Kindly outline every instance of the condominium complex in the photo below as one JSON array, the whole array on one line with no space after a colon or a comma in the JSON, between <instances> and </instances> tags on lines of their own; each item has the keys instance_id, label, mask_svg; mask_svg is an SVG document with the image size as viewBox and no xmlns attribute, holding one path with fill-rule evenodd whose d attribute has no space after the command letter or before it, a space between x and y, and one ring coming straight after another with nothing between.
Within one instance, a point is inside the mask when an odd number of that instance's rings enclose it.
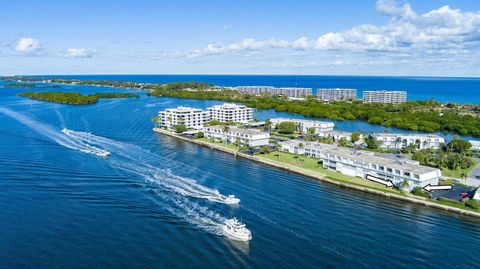
<instances>
[{"instance_id":1,"label":"condominium complex","mask_svg":"<svg viewBox=\"0 0 480 269\"><path fill-rule=\"evenodd\" d=\"M305 155L309 157L320 158L324 168L336 171L346 175L359 177L366 179L378 179L386 181L390 180L395 186L400 186L405 179L408 183L408 189L411 190L415 187L424 187L429 184L433 185L437 185L442 172L438 169L420 165L416 161L394 159L376 156L371 152L357 150L313 142L309 142L296 140L281 142L281 150L295 154Z\"/></svg>"},{"instance_id":2,"label":"condominium complex","mask_svg":"<svg viewBox=\"0 0 480 269\"><path fill-rule=\"evenodd\" d=\"M339 88L319 88L321 89L317 89L317 99L328 102L331 101L348 100L352 100L356 99L357 95L357 90L355 89Z\"/></svg>"},{"instance_id":3,"label":"condominium complex","mask_svg":"<svg viewBox=\"0 0 480 269\"><path fill-rule=\"evenodd\" d=\"M216 139L230 143L236 143L238 142L242 144L247 145L251 147L260 146L264 146L269 144L269 138L270 136L268 132L264 132L253 129L247 129L239 128L231 126L227 126L227 130L225 130L225 126L208 126L203 128L203 130L205 137L210 138Z\"/></svg>"},{"instance_id":4,"label":"condominium complex","mask_svg":"<svg viewBox=\"0 0 480 269\"><path fill-rule=\"evenodd\" d=\"M195 128L197 129L203 127L204 123L209 121L210 118L209 113L210 112L195 108L179 106L180 107L167 109L164 111L160 111L158 115L159 118L156 125L160 128L172 129L175 125L183 125L188 128Z\"/></svg>"},{"instance_id":5,"label":"condominium complex","mask_svg":"<svg viewBox=\"0 0 480 269\"><path fill-rule=\"evenodd\" d=\"M252 94L269 93L273 95L284 95L288 97L295 98L300 98L312 95L312 89L310 88L283 87L278 88L269 86L238 86L231 89L245 93Z\"/></svg>"},{"instance_id":6,"label":"condominium complex","mask_svg":"<svg viewBox=\"0 0 480 269\"><path fill-rule=\"evenodd\" d=\"M416 149L439 149L442 143L446 143L445 142L444 138L440 136L432 134L405 134L383 133L376 133L372 135L376 141L380 142L380 148L387 149L398 149L405 148L412 144L416 145Z\"/></svg>"},{"instance_id":7,"label":"condominium complex","mask_svg":"<svg viewBox=\"0 0 480 269\"><path fill-rule=\"evenodd\" d=\"M313 120L296 119L288 118L273 118L270 120L273 126L275 126L283 122L291 122L295 123L297 127L297 131L305 133L308 133L311 128L315 129L314 130L314 133L320 136L326 136L326 133L331 132L333 131L334 127L334 123L330 122L317 121Z\"/></svg>"},{"instance_id":8,"label":"condominium complex","mask_svg":"<svg viewBox=\"0 0 480 269\"><path fill-rule=\"evenodd\" d=\"M246 123L249 121L253 120L253 109L242 105L233 104L229 103L225 103L222 105L216 105L208 108L209 115L211 120L217 120L223 122L235 122Z\"/></svg>"},{"instance_id":9,"label":"condominium complex","mask_svg":"<svg viewBox=\"0 0 480 269\"><path fill-rule=\"evenodd\" d=\"M363 101L366 103L391 103L395 104L405 102L407 101L407 92L405 91L390 91L381 90L377 91L364 91L363 94Z\"/></svg>"}]
</instances>

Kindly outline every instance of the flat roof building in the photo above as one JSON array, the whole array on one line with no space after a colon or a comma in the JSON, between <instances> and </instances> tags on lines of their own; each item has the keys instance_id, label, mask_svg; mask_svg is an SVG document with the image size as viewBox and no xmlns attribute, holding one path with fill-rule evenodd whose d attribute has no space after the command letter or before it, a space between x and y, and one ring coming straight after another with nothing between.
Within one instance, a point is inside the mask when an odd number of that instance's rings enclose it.
<instances>
[{"instance_id":1,"label":"flat roof building","mask_svg":"<svg viewBox=\"0 0 480 269\"><path fill-rule=\"evenodd\" d=\"M227 130L225 130L225 126L215 125L217 126L207 126L203 128L203 130L205 137L210 138L216 139L230 143L234 144L238 142L242 144L247 145L250 147L265 146L269 144L269 133L260 131L253 129L248 129L240 128L232 126L228 126Z\"/></svg>"},{"instance_id":2,"label":"flat roof building","mask_svg":"<svg viewBox=\"0 0 480 269\"><path fill-rule=\"evenodd\" d=\"M217 120L223 122L235 122L246 123L249 121L253 120L253 116L254 112L252 108L246 107L245 105L241 105L230 103L225 103L221 105L215 105L206 109L210 112L210 120Z\"/></svg>"},{"instance_id":3,"label":"flat roof building","mask_svg":"<svg viewBox=\"0 0 480 269\"><path fill-rule=\"evenodd\" d=\"M254 94L269 93L273 95L283 95L292 98L300 98L312 95L312 88L285 87L281 87L263 86L238 86L231 89L241 92L250 94Z\"/></svg>"},{"instance_id":4,"label":"flat roof building","mask_svg":"<svg viewBox=\"0 0 480 269\"><path fill-rule=\"evenodd\" d=\"M333 101L339 101L343 100L348 101L356 99L357 95L357 90L355 89L339 88L321 88L317 89L317 99L319 100L328 102Z\"/></svg>"},{"instance_id":5,"label":"flat roof building","mask_svg":"<svg viewBox=\"0 0 480 269\"><path fill-rule=\"evenodd\" d=\"M372 135L376 141L381 142L379 147L385 149L400 149L405 148L413 144L416 145L416 149L439 149L442 143L445 143L445 139L439 135L431 134L406 134L384 133L376 133Z\"/></svg>"},{"instance_id":6,"label":"flat roof building","mask_svg":"<svg viewBox=\"0 0 480 269\"><path fill-rule=\"evenodd\" d=\"M327 122L312 120L299 119L287 118L272 118L270 120L273 126L275 126L283 122L294 122L297 127L297 131L305 133L308 133L311 128L314 128L315 135L316 134L320 136L325 136L326 133L333 131L334 127L334 123L332 122Z\"/></svg>"},{"instance_id":7,"label":"flat roof building","mask_svg":"<svg viewBox=\"0 0 480 269\"><path fill-rule=\"evenodd\" d=\"M363 94L363 101L366 103L389 103L396 104L404 102L408 101L407 100L407 92L405 91L393 91L379 90L377 91L364 91Z\"/></svg>"},{"instance_id":8,"label":"flat roof building","mask_svg":"<svg viewBox=\"0 0 480 269\"><path fill-rule=\"evenodd\" d=\"M411 190L415 187L424 187L429 184L433 185L437 185L442 173L439 169L420 165L417 161L394 159L377 156L372 152L357 150L319 143L296 140L281 142L281 150L291 153L304 155L309 157L320 158L324 168L336 171L346 175L358 177L366 179L371 177L386 181L390 180L394 185L399 186L405 179L408 183L408 189Z\"/></svg>"},{"instance_id":9,"label":"flat roof building","mask_svg":"<svg viewBox=\"0 0 480 269\"><path fill-rule=\"evenodd\" d=\"M170 108L159 112L158 116L157 125L159 128L172 129L177 125L183 125L188 128L199 128L203 127L204 123L208 122L210 118L209 113L210 112L195 108L180 106L176 108Z\"/></svg>"}]
</instances>

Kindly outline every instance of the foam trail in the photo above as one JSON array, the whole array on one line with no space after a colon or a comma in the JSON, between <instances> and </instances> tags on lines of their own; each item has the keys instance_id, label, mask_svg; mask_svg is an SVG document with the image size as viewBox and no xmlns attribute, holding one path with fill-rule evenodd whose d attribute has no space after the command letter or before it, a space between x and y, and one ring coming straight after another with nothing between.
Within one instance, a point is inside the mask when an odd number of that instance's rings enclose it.
<instances>
[{"instance_id":1,"label":"foam trail","mask_svg":"<svg viewBox=\"0 0 480 269\"><path fill-rule=\"evenodd\" d=\"M231 200L225 198L226 196L221 194L217 189L213 189L199 184L193 179L183 177L173 174L169 169L160 169L149 163L150 162L159 158L158 156L138 146L113 140L86 132L80 132L67 129L63 132L72 137L85 142L103 147L119 156L125 157L126 161L122 161L112 160L111 163L119 168L138 175L142 175L147 180L158 184L170 190L183 195L203 199L207 199L214 202L227 203L232 203Z\"/></svg>"},{"instance_id":2,"label":"foam trail","mask_svg":"<svg viewBox=\"0 0 480 269\"><path fill-rule=\"evenodd\" d=\"M75 140L63 134L54 128L48 125L35 120L29 117L6 108L0 108L0 112L11 118L16 120L34 131L51 139L55 142L65 147L87 153L92 154L99 155L108 154L108 152L104 150L87 144L81 141Z\"/></svg>"},{"instance_id":3,"label":"foam trail","mask_svg":"<svg viewBox=\"0 0 480 269\"><path fill-rule=\"evenodd\" d=\"M187 196L190 196L202 198L213 193L219 195L218 190L208 188L197 183L193 180L180 177L172 174L171 172L162 170L146 163L137 165L134 159L125 158L117 160L112 160L112 164L120 168L125 171L139 175L148 181L156 183L165 188L163 189L154 188L157 197L162 201L158 204L171 214L189 223L210 233L218 235L223 235L221 228L226 219L216 212L208 208L188 199ZM35 120L29 117L6 108L0 108L0 113L14 119L38 133L45 136L63 146L72 149L94 154L97 152L105 150L89 145L86 141L73 138L73 137L61 132L55 128ZM97 141L102 141L106 145L110 145L119 148L126 147L123 152L123 156L129 156L124 152L133 148L141 148L130 144L118 142L104 138L91 135L90 137L96 137ZM142 153L149 152L142 149Z\"/></svg>"}]
</instances>

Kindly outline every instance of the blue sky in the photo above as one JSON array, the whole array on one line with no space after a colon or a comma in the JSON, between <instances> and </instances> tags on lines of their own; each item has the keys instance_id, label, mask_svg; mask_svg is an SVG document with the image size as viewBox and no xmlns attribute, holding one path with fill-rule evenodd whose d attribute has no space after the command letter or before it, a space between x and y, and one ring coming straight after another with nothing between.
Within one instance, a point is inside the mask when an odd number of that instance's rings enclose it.
<instances>
[{"instance_id":1,"label":"blue sky","mask_svg":"<svg viewBox=\"0 0 480 269\"><path fill-rule=\"evenodd\" d=\"M277 1L103 1L44 1L6 1L2 3L2 14L0 18L0 74L307 74L330 75L415 75L438 76L480 76L480 17L480 0L413 0Z\"/></svg>"}]
</instances>

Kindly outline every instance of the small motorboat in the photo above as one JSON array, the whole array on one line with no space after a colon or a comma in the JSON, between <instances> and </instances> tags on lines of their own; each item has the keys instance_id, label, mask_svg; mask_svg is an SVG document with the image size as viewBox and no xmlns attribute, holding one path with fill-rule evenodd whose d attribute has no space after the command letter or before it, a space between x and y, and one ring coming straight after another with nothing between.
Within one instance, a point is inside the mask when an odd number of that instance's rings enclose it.
<instances>
[{"instance_id":1,"label":"small motorboat","mask_svg":"<svg viewBox=\"0 0 480 269\"><path fill-rule=\"evenodd\" d=\"M221 199L227 204L239 204L240 200L240 199L235 197L234 195L230 195L226 196L225 195L221 195Z\"/></svg>"},{"instance_id":2,"label":"small motorboat","mask_svg":"<svg viewBox=\"0 0 480 269\"><path fill-rule=\"evenodd\" d=\"M231 219L227 219L222 227L222 231L225 236L233 240L240 241L248 241L252 239L252 235L250 231L246 228L246 225L242 223L235 218Z\"/></svg>"}]
</instances>

